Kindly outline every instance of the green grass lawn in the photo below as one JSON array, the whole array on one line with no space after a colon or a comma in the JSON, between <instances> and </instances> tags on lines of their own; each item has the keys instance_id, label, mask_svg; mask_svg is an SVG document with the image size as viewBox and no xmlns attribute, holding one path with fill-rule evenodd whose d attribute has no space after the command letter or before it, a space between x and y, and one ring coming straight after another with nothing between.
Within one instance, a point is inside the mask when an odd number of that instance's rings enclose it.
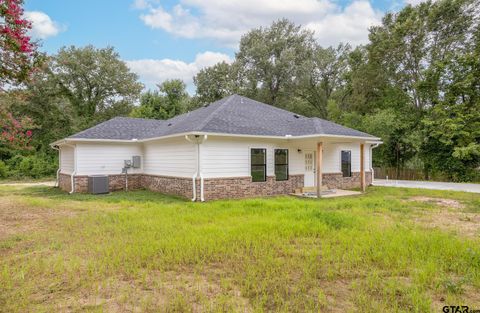
<instances>
[{"instance_id":1,"label":"green grass lawn","mask_svg":"<svg viewBox=\"0 0 480 313\"><path fill-rule=\"evenodd\" d=\"M194 203L145 191L115 193L103 196L69 195L48 187L12 187L2 186L0 193L0 312L312 312L442 312L443 305L466 305L480 309L480 195L468 193L373 187L363 196L316 200L286 197Z\"/></svg>"}]
</instances>

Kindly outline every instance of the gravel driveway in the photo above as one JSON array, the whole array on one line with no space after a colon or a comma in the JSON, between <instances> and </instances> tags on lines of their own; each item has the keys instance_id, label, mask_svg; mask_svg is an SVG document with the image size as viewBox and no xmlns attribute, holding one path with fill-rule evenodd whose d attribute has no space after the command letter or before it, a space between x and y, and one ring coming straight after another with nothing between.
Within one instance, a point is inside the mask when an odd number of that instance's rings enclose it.
<instances>
[{"instance_id":1,"label":"gravel driveway","mask_svg":"<svg viewBox=\"0 0 480 313\"><path fill-rule=\"evenodd\" d=\"M480 193L480 184L466 183L457 183L441 182L419 181L397 180L393 180L375 179L373 183L374 186L402 187L411 188L435 189L438 190L449 190L469 192Z\"/></svg>"}]
</instances>

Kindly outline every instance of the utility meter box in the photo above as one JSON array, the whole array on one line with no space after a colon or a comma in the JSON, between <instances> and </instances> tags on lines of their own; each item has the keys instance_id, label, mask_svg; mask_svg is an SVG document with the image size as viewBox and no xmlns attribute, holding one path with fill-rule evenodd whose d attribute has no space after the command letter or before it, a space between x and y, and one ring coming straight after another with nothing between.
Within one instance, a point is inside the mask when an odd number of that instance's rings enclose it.
<instances>
[{"instance_id":1,"label":"utility meter box","mask_svg":"<svg viewBox=\"0 0 480 313\"><path fill-rule=\"evenodd\" d=\"M141 166L141 156L133 156L132 159L132 167L135 168L140 168Z\"/></svg>"}]
</instances>

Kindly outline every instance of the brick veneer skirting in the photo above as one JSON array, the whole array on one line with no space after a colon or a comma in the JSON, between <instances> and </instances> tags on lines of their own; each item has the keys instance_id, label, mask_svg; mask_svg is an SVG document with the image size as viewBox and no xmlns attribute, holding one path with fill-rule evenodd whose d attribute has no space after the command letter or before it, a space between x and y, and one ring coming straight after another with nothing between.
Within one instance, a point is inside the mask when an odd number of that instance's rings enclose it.
<instances>
[{"instance_id":1,"label":"brick veneer skirting","mask_svg":"<svg viewBox=\"0 0 480 313\"><path fill-rule=\"evenodd\" d=\"M227 198L240 198L262 196L269 196L293 193L295 189L303 187L304 183L304 174L299 175L290 175L288 180L282 181L276 181L275 176L268 176L266 182L252 182L251 177L215 178L210 178L204 179L204 196L205 200L209 200Z\"/></svg>"},{"instance_id":2,"label":"brick veneer skirting","mask_svg":"<svg viewBox=\"0 0 480 313\"><path fill-rule=\"evenodd\" d=\"M304 174L290 175L288 180L284 181L276 181L275 176L268 176L266 182L252 182L251 177L209 178L204 178L204 199L209 200L231 198L241 198L263 196L271 196L291 193L304 186ZM128 174L128 190L134 190L144 188L153 191L180 196L186 198L192 198L193 192L192 178L188 178L165 176L142 174ZM354 172L351 177L343 177L341 173L329 173L323 174L323 184L331 188L343 189L360 188L360 172ZM109 175L109 187L110 191L125 190L125 175L119 175ZM88 191L88 176L75 176L75 192L84 193ZM71 176L67 174L59 174L59 186L62 190L71 191ZM365 172L366 185L370 185L372 182L371 172ZM197 199L200 200L200 179L196 179L196 187Z\"/></svg>"},{"instance_id":3,"label":"brick veneer skirting","mask_svg":"<svg viewBox=\"0 0 480 313\"><path fill-rule=\"evenodd\" d=\"M352 177L343 177L343 173L329 173L323 174L322 181L323 185L327 185L329 188L336 189L344 189L361 188L361 183L360 172L352 172ZM365 172L365 181L367 186L372 184L372 177L371 172Z\"/></svg>"},{"instance_id":4,"label":"brick veneer skirting","mask_svg":"<svg viewBox=\"0 0 480 313\"><path fill-rule=\"evenodd\" d=\"M193 183L192 178L173 177L169 176L163 176L151 175L143 174L141 181L142 187L152 191L155 191L167 194L175 195L187 198L192 198L193 194ZM197 180L196 186L200 185L197 178ZM197 188L197 189L199 193L199 188Z\"/></svg>"},{"instance_id":5,"label":"brick veneer skirting","mask_svg":"<svg viewBox=\"0 0 480 313\"><path fill-rule=\"evenodd\" d=\"M116 175L109 175L109 190L112 191L125 190L125 174L118 174ZM82 193L88 192L88 175L79 175L74 177L75 192ZM135 190L143 188L141 181L143 174L128 174L128 190ZM71 175L67 174L59 173L59 188L65 191L71 192Z\"/></svg>"},{"instance_id":6,"label":"brick veneer skirting","mask_svg":"<svg viewBox=\"0 0 480 313\"><path fill-rule=\"evenodd\" d=\"M71 175L62 173L59 173L58 180L58 185L60 189L66 191L70 192L71 190Z\"/></svg>"}]
</instances>

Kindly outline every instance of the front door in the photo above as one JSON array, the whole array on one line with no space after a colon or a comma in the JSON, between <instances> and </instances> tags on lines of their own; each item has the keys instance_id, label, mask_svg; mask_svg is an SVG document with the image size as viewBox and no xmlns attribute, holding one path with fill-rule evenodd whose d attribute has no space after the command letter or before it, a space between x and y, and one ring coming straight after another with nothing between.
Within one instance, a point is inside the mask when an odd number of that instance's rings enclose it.
<instances>
[{"instance_id":1,"label":"front door","mask_svg":"<svg viewBox=\"0 0 480 313\"><path fill-rule=\"evenodd\" d=\"M305 151L304 154L305 167L304 182L304 186L307 187L314 187L315 185L315 155L314 151Z\"/></svg>"}]
</instances>

